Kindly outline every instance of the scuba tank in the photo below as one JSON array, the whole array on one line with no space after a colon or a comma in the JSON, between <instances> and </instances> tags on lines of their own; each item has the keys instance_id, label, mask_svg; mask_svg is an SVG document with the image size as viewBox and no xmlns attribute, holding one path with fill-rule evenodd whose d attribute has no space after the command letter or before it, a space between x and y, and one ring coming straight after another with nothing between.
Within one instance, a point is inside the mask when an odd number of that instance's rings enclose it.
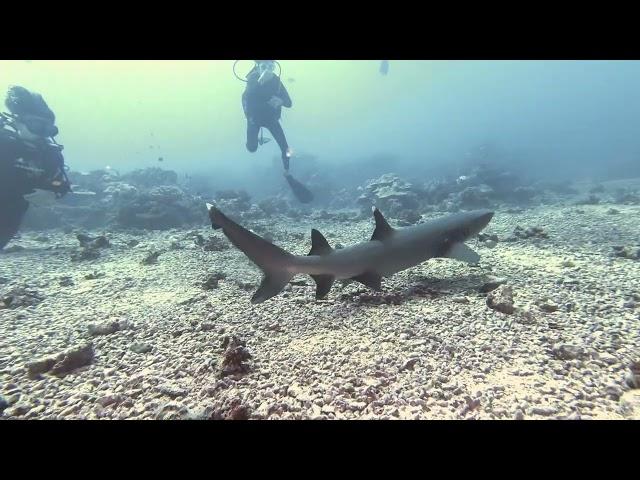
<instances>
[{"instance_id":1,"label":"scuba tank","mask_svg":"<svg viewBox=\"0 0 640 480\"><path fill-rule=\"evenodd\" d=\"M0 135L4 135L14 142L19 142L26 148L35 155L36 160L30 160L20 157L15 159L14 168L21 170L30 178L53 192L58 199L70 191L70 183L66 172L67 167L62 156L64 146L56 142L53 137L40 138L36 141L28 140L21 137L17 123L19 120L14 116L0 111ZM42 165L43 161L38 161L38 152L57 165Z\"/></svg>"}]
</instances>

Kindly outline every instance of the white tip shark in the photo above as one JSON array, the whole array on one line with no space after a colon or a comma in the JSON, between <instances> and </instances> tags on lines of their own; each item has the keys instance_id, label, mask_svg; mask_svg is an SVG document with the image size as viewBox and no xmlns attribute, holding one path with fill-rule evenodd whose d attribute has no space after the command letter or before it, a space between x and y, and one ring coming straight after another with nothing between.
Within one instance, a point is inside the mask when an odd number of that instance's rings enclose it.
<instances>
[{"instance_id":1,"label":"white tip shark","mask_svg":"<svg viewBox=\"0 0 640 480\"><path fill-rule=\"evenodd\" d=\"M495 213L488 210L480 210L458 213L439 218L425 223L404 228L392 228L377 208L373 210L376 226L371 240L341 249L333 249L319 230L311 229L312 248L307 256L293 255L237 224L212 205L207 205L213 229L221 229L228 239L262 270L264 276L260 286L251 299L252 304L261 303L275 296L281 292L293 276L300 274L309 274L316 283L316 299L324 299L337 279L352 279L376 291L381 291L381 279L422 263L430 258L441 257L451 258L470 263L478 263L480 256L463 243L485 229Z\"/></svg>"}]
</instances>

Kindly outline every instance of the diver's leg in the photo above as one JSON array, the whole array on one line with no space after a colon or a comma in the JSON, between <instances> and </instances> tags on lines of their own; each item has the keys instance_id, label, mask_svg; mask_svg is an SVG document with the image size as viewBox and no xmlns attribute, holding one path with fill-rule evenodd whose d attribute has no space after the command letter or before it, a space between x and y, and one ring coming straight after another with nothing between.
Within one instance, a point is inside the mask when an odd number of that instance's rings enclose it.
<instances>
[{"instance_id":1,"label":"diver's leg","mask_svg":"<svg viewBox=\"0 0 640 480\"><path fill-rule=\"evenodd\" d=\"M281 156L283 163L284 168L287 172L289 169L289 159L290 157L289 148L284 132L280 123L278 120L274 120L265 126L270 132L276 141L281 151Z\"/></svg>"},{"instance_id":2,"label":"diver's leg","mask_svg":"<svg viewBox=\"0 0 640 480\"><path fill-rule=\"evenodd\" d=\"M17 233L25 213L28 210L29 204L22 196L13 196L0 198L0 250L2 250Z\"/></svg>"},{"instance_id":3,"label":"diver's leg","mask_svg":"<svg viewBox=\"0 0 640 480\"><path fill-rule=\"evenodd\" d=\"M247 123L247 140L246 147L249 152L256 152L258 145L258 137L260 126L256 123L252 122L248 120Z\"/></svg>"}]
</instances>

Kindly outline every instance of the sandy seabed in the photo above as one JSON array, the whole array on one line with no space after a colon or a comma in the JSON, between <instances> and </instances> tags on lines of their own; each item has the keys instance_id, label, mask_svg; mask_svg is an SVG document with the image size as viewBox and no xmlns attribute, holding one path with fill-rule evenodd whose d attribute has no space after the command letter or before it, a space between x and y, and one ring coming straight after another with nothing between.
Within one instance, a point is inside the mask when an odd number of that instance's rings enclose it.
<instances>
[{"instance_id":1,"label":"sandy seabed","mask_svg":"<svg viewBox=\"0 0 640 480\"><path fill-rule=\"evenodd\" d=\"M0 311L0 419L169 419L173 418L296 419L640 419L639 390L630 387L631 364L640 361L640 274L638 260L612 256L614 245L638 246L640 235L640 206L589 205L581 206L538 206L518 212L500 208L484 233L499 235L499 242L468 242L483 258L477 267L446 259L434 259L383 281L384 293L374 293L358 283L336 283L325 301L314 300L315 285L309 277L297 276L281 295L254 307L249 301L260 280L260 272L234 247L208 252L194 242L194 234L227 240L204 224L199 231L142 232L84 232L94 236L105 233L111 244L97 259L74 262L69 258L79 247L74 234L55 231L24 233L13 243L25 249L0 254L0 294L13 297ZM282 217L248 225L269 230L275 243L296 255L309 252L311 227L319 229L332 244L346 245L370 239L374 219L346 222L307 219L299 223ZM486 291L490 282L512 288L514 312L509 315L488 307ZM549 238L529 238L506 242L517 226L543 228ZM162 252L155 264L143 265L140 261L152 250Z\"/></svg>"}]
</instances>

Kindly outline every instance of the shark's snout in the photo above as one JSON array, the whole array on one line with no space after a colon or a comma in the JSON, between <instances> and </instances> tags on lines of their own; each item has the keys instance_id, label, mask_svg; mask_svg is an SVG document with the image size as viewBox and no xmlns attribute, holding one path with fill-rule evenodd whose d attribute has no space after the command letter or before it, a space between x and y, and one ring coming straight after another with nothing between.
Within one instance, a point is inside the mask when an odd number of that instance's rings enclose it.
<instances>
[{"instance_id":1,"label":"shark's snout","mask_svg":"<svg viewBox=\"0 0 640 480\"><path fill-rule=\"evenodd\" d=\"M489 210L482 210L478 211L473 221L473 227L472 229L474 234L480 233L490 222L494 216L494 212Z\"/></svg>"},{"instance_id":2,"label":"shark's snout","mask_svg":"<svg viewBox=\"0 0 640 480\"><path fill-rule=\"evenodd\" d=\"M487 211L483 213L482 213L480 218L483 225L484 226L488 225L489 223L492 219L494 215L494 212L492 211Z\"/></svg>"}]
</instances>

